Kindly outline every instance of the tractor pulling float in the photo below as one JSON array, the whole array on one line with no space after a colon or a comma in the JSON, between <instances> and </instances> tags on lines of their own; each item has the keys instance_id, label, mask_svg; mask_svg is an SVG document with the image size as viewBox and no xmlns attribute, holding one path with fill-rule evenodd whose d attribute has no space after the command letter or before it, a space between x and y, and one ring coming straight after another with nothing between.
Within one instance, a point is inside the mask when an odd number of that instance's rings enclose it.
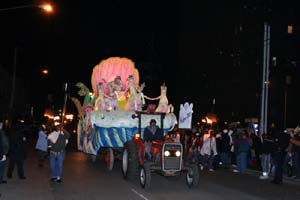
<instances>
[{"instance_id":1,"label":"tractor pulling float","mask_svg":"<svg viewBox=\"0 0 300 200\"><path fill-rule=\"evenodd\" d=\"M139 86L139 74L132 61L128 58L112 57L102 61L94 67L91 79L93 93L83 83L79 82L75 85L80 89L78 93L80 96L84 96L83 104L75 97L71 98L77 107L79 119L77 130L78 148L82 152L93 155L95 158L101 150L106 152L104 158L108 171L113 169L115 157L120 157L122 162L122 171L124 179L134 179L139 178L142 188L149 188L151 181L151 173L154 172L164 176L179 176L182 171L186 171L186 183L191 188L198 185L199 177L199 171L197 165L188 162L184 162L182 144L168 134L174 127L177 121L176 116L173 112L173 106L169 104L166 93L168 88L163 84L160 89L161 93L159 97L151 98L143 94L144 83ZM161 122L159 126L165 135L164 141L152 141L151 154L151 159L145 159L145 142L143 138L144 129L148 126L151 119ZM142 110L146 100L159 100L158 106L148 105L148 110Z\"/></svg>"}]
</instances>

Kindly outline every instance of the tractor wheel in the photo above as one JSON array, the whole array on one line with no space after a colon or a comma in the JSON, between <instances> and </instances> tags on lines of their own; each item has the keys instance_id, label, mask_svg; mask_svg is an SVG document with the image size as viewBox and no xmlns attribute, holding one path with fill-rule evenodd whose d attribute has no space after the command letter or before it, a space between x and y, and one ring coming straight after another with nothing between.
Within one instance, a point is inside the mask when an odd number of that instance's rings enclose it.
<instances>
[{"instance_id":1,"label":"tractor wheel","mask_svg":"<svg viewBox=\"0 0 300 200\"><path fill-rule=\"evenodd\" d=\"M146 189L150 188L151 178L151 174L150 163L144 163L144 165L140 167L140 173L139 177L140 181L140 184L142 188Z\"/></svg>"},{"instance_id":2,"label":"tractor wheel","mask_svg":"<svg viewBox=\"0 0 300 200\"><path fill-rule=\"evenodd\" d=\"M138 175L139 169L139 165L138 163L139 161L137 149L137 144L132 141L127 141L124 147L122 159L122 169L123 177L126 179L135 179Z\"/></svg>"},{"instance_id":3,"label":"tractor wheel","mask_svg":"<svg viewBox=\"0 0 300 200\"><path fill-rule=\"evenodd\" d=\"M195 164L191 164L187 172L186 177L186 182L188 187L190 188L197 187L199 182L199 170L197 165Z\"/></svg>"},{"instance_id":4,"label":"tractor wheel","mask_svg":"<svg viewBox=\"0 0 300 200\"><path fill-rule=\"evenodd\" d=\"M106 152L106 154L104 159L106 163L106 166L109 171L112 171L114 164L114 155L113 150L112 148L108 148Z\"/></svg>"}]
</instances>

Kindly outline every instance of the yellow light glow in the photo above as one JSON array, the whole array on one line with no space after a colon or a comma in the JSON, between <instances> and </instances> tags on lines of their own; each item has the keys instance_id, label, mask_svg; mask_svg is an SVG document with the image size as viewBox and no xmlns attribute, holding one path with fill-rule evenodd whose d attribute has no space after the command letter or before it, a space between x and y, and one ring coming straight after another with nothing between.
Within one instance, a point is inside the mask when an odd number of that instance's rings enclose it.
<instances>
[{"instance_id":1,"label":"yellow light glow","mask_svg":"<svg viewBox=\"0 0 300 200\"><path fill-rule=\"evenodd\" d=\"M60 122L54 122L54 126L60 125Z\"/></svg>"},{"instance_id":2,"label":"yellow light glow","mask_svg":"<svg viewBox=\"0 0 300 200\"><path fill-rule=\"evenodd\" d=\"M293 26L292 25L288 25L288 34L292 34L293 32Z\"/></svg>"},{"instance_id":3,"label":"yellow light glow","mask_svg":"<svg viewBox=\"0 0 300 200\"><path fill-rule=\"evenodd\" d=\"M46 3L42 5L41 4L41 8L47 13L52 13L53 11L53 7L50 3Z\"/></svg>"},{"instance_id":4,"label":"yellow light glow","mask_svg":"<svg viewBox=\"0 0 300 200\"><path fill-rule=\"evenodd\" d=\"M60 116L56 116L52 119L57 120L61 119L60 118Z\"/></svg>"},{"instance_id":5,"label":"yellow light glow","mask_svg":"<svg viewBox=\"0 0 300 200\"><path fill-rule=\"evenodd\" d=\"M207 117L206 116L206 121L208 124L212 124L214 122L212 120Z\"/></svg>"},{"instance_id":6,"label":"yellow light glow","mask_svg":"<svg viewBox=\"0 0 300 200\"><path fill-rule=\"evenodd\" d=\"M68 114L65 116L67 120L73 120L74 116L73 114Z\"/></svg>"},{"instance_id":7,"label":"yellow light glow","mask_svg":"<svg viewBox=\"0 0 300 200\"><path fill-rule=\"evenodd\" d=\"M134 137L136 138L134 139L139 139L140 138L140 134L138 133L137 134L136 133Z\"/></svg>"},{"instance_id":8,"label":"yellow light glow","mask_svg":"<svg viewBox=\"0 0 300 200\"><path fill-rule=\"evenodd\" d=\"M43 69L45 70L42 70L42 74L47 75L49 73L47 69Z\"/></svg>"}]
</instances>

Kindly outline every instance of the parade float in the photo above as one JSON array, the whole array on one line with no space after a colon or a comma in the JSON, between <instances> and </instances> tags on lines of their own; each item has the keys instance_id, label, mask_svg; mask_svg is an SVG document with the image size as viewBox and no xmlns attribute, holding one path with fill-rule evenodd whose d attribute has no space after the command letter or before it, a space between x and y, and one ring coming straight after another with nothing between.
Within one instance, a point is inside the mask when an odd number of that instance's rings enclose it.
<instances>
[{"instance_id":1,"label":"parade float","mask_svg":"<svg viewBox=\"0 0 300 200\"><path fill-rule=\"evenodd\" d=\"M77 129L78 149L83 152L95 156L99 154L100 150L104 150L105 154L105 159L108 169L112 171L115 156L122 151L125 143L131 140L138 132L143 139L143 130L148 126L151 119L155 119L163 130L164 134L166 134L173 129L176 123L176 116L173 112L173 106L168 104L167 91L167 87L163 84L160 88L160 96L155 98L148 97L142 93L146 83L140 84L139 71L136 69L133 61L127 58L111 57L102 61L92 69L91 81L92 91L82 82L78 82L75 86L79 88L78 95L84 98L82 104L76 96L71 98L78 110L79 121ZM158 101L158 105L151 104L145 107L145 99Z\"/></svg>"}]
</instances>

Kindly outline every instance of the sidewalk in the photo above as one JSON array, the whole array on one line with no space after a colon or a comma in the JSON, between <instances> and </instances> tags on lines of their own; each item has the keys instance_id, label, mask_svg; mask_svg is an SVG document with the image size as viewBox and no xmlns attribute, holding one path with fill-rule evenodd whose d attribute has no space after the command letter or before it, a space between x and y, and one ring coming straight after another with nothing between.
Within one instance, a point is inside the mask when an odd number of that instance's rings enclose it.
<instances>
[{"instance_id":1,"label":"sidewalk","mask_svg":"<svg viewBox=\"0 0 300 200\"><path fill-rule=\"evenodd\" d=\"M300 185L300 179L295 179L291 177L288 177L284 175L283 178L283 183L288 183L296 185ZM258 170L248 168L246 171L246 173L250 175L257 176L258 180L259 178L262 174L262 172ZM269 181L273 180L274 175L269 175L269 178L268 179L260 180L263 181ZM236 166L234 165L232 165L235 170Z\"/></svg>"}]
</instances>

